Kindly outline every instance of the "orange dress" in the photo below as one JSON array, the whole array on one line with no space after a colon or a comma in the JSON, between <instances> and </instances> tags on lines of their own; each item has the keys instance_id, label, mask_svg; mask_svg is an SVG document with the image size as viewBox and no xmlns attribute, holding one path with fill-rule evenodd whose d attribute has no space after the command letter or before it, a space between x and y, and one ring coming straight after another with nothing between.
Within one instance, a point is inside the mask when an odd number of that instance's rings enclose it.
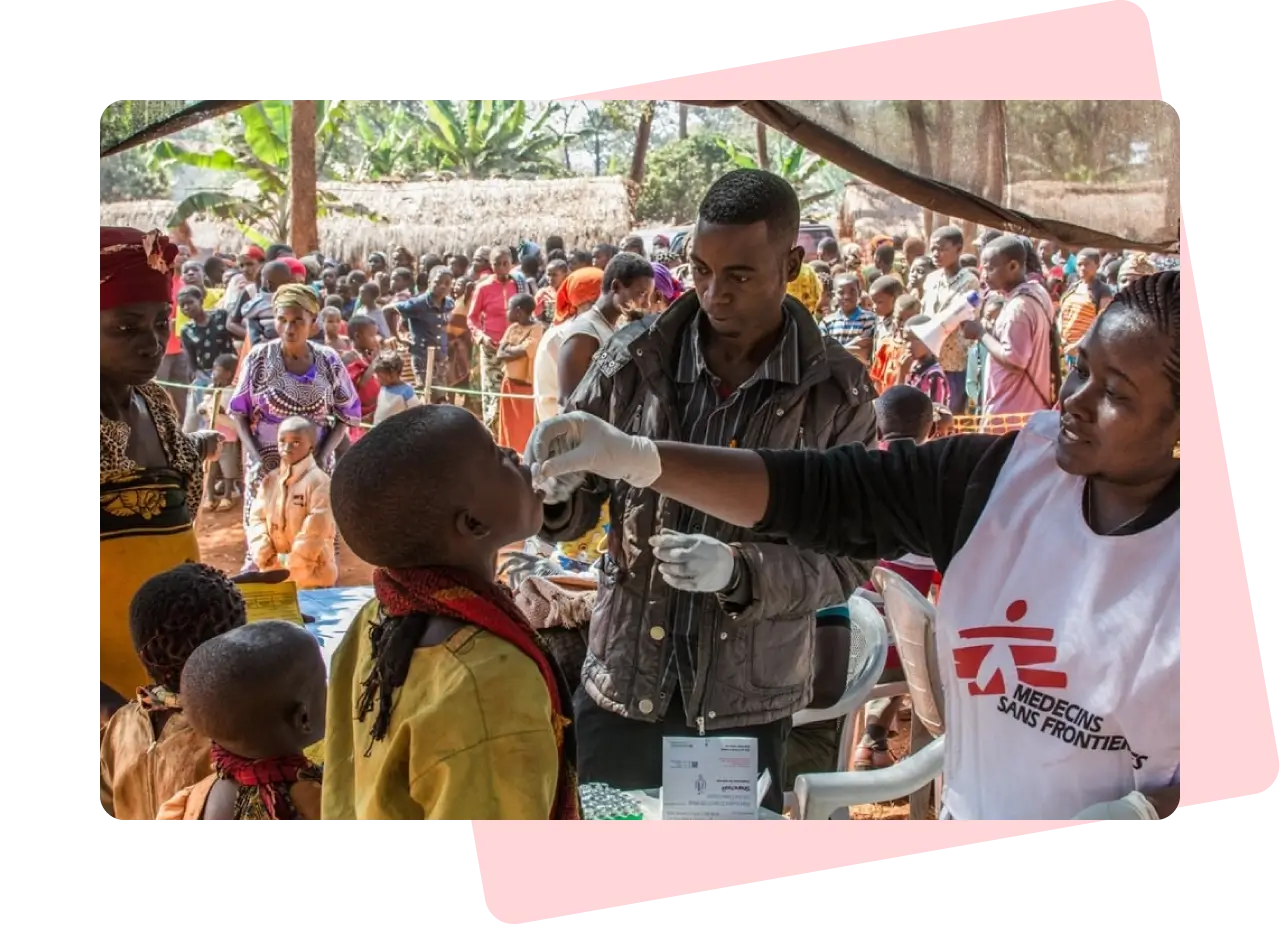
<instances>
[{"instance_id":1,"label":"orange dress","mask_svg":"<svg viewBox=\"0 0 1280 925\"><path fill-rule=\"evenodd\" d=\"M533 359L545 327L536 322L527 326L512 323L500 342L500 347L525 346L525 355L506 364L500 391L498 425L498 444L523 452L527 444L535 423L532 377Z\"/></svg>"},{"instance_id":2,"label":"orange dress","mask_svg":"<svg viewBox=\"0 0 1280 925\"><path fill-rule=\"evenodd\" d=\"M218 779L217 774L212 774L192 786L186 787L162 804L156 816L156 820L201 820L212 788ZM289 794L301 819L316 820L321 819L321 799L322 783L312 780L300 780L291 785Z\"/></svg>"}]
</instances>

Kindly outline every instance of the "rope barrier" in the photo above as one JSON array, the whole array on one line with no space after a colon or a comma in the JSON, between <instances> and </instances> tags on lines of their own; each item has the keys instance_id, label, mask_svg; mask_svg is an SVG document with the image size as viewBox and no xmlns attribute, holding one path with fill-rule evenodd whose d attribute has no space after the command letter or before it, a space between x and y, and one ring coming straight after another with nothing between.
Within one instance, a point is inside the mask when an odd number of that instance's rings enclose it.
<instances>
[{"instance_id":1,"label":"rope barrier","mask_svg":"<svg viewBox=\"0 0 1280 925\"><path fill-rule=\"evenodd\" d=\"M1003 434L1022 429L1033 414L1027 413L1018 414L958 415L953 417L954 433L959 434L968 433ZM427 399L427 392L476 396L483 398L490 396L508 399L534 400L535 396L529 395L491 392L483 390L432 385L427 389L414 389L415 394L421 399ZM216 389L209 385L202 386L189 383L179 383L156 379L155 383L163 387L198 391L233 392L231 388ZM220 395L219 404L223 403Z\"/></svg>"}]
</instances>

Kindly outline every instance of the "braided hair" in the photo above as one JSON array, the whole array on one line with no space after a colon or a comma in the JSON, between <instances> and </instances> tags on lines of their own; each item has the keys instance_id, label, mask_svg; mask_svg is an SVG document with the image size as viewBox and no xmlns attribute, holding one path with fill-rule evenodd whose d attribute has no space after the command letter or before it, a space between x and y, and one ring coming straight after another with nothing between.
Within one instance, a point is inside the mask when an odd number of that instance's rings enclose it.
<instances>
[{"instance_id":1,"label":"braided hair","mask_svg":"<svg viewBox=\"0 0 1280 925\"><path fill-rule=\"evenodd\" d=\"M432 614L418 611L402 616L393 616L380 609L378 620L372 621L369 630L371 665L369 676L362 681L357 704L357 721L363 722L370 713L375 713L370 730L370 738L364 754L369 758L374 742L384 739L387 733L398 692L405 682L412 657L419 645Z\"/></svg>"},{"instance_id":2,"label":"braided hair","mask_svg":"<svg viewBox=\"0 0 1280 925\"><path fill-rule=\"evenodd\" d=\"M192 652L206 641L246 623L246 607L244 597L236 585L221 571L205 564L189 562L154 576L141 586L130 603L130 630L133 643L140 660L152 679L172 692L179 693L181 672Z\"/></svg>"},{"instance_id":3,"label":"braided hair","mask_svg":"<svg viewBox=\"0 0 1280 925\"><path fill-rule=\"evenodd\" d=\"M1180 405L1180 273L1176 271L1165 271L1152 275L1140 276L1128 284L1108 306L1107 312L1130 312L1152 324L1160 334L1168 338L1169 344L1164 360L1164 372L1171 385L1175 409Z\"/></svg>"}]
</instances>

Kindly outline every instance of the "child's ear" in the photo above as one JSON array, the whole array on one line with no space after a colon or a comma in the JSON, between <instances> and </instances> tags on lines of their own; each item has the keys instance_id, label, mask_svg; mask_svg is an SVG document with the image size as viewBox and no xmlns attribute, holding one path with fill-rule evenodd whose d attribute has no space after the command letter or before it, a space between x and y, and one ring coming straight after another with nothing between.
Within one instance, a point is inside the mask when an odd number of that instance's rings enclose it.
<instances>
[{"instance_id":1,"label":"child's ear","mask_svg":"<svg viewBox=\"0 0 1280 925\"><path fill-rule=\"evenodd\" d=\"M463 511L458 514L456 522L457 529L465 536L476 539L481 539L489 535L491 528L474 517L467 511Z\"/></svg>"},{"instance_id":2,"label":"child's ear","mask_svg":"<svg viewBox=\"0 0 1280 925\"><path fill-rule=\"evenodd\" d=\"M290 723L296 730L304 735L309 735L312 730L312 719L305 703L300 702L295 704L290 717Z\"/></svg>"}]
</instances>

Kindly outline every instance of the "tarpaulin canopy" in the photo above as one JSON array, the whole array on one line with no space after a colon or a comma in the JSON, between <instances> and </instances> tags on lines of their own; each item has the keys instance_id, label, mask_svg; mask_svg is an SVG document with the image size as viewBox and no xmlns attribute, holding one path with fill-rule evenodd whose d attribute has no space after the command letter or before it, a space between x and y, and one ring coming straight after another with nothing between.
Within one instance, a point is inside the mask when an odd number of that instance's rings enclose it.
<instances>
[{"instance_id":1,"label":"tarpaulin canopy","mask_svg":"<svg viewBox=\"0 0 1280 925\"><path fill-rule=\"evenodd\" d=\"M737 107L846 171L926 209L925 227L956 219L1078 246L1176 252L1180 232L1178 119L1173 109L1160 101L896 101L757 100L751 101L680 101L694 106ZM102 117L101 157L126 150L254 101L128 101L111 104Z\"/></svg>"},{"instance_id":2,"label":"tarpaulin canopy","mask_svg":"<svg viewBox=\"0 0 1280 925\"><path fill-rule=\"evenodd\" d=\"M202 121L249 104L253 101L122 100L110 104L103 113L100 123L100 157L105 157L181 130Z\"/></svg>"},{"instance_id":3,"label":"tarpaulin canopy","mask_svg":"<svg viewBox=\"0 0 1280 925\"><path fill-rule=\"evenodd\" d=\"M1159 101L895 101L756 100L752 101L680 101L689 105L713 107L736 106L820 156L863 179L935 213L942 221L949 217L1076 246L1177 251L1179 236L1179 137L1176 111Z\"/></svg>"}]
</instances>

